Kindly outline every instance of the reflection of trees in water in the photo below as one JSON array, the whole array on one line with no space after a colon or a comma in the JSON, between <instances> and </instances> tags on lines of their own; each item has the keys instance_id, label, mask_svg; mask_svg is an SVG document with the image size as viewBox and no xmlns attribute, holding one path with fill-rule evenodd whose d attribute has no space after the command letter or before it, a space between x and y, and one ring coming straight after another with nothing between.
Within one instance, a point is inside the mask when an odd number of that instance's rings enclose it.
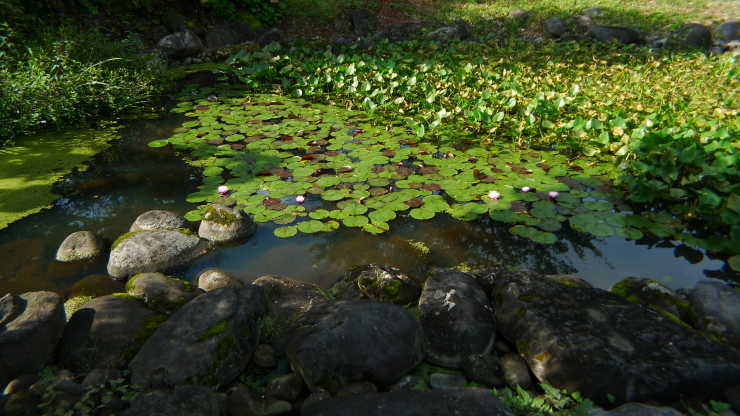
<instances>
[{"instance_id":1,"label":"reflection of trees in water","mask_svg":"<svg viewBox=\"0 0 740 416\"><path fill-rule=\"evenodd\" d=\"M426 221L407 219L397 220L392 223L390 232L375 236L356 229L343 228L325 236L318 242L312 243L308 249L318 263L322 262L332 270L346 270L353 265L375 263L396 267L417 278L423 278L430 266L454 267L464 263L476 267L490 266L497 263L547 274L574 274L578 271L571 261L575 256L583 261L588 252L596 258L603 258L603 254L592 242L601 240L589 234L565 229L556 233L561 240L554 244L542 244L509 233L511 225L484 218L468 222L458 220L446 215L438 215L435 219ZM411 244L408 239L420 242L430 248L430 254L424 254Z\"/></svg>"}]
</instances>

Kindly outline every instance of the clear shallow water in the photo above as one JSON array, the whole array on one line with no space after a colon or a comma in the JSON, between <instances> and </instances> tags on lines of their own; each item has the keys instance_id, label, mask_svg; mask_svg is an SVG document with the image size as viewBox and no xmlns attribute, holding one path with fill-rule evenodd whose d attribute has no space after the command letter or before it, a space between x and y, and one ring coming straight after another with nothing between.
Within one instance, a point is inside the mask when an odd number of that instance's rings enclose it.
<instances>
[{"instance_id":1,"label":"clear shallow water","mask_svg":"<svg viewBox=\"0 0 740 416\"><path fill-rule=\"evenodd\" d=\"M553 274L575 274L588 280L596 287L607 288L624 277L633 276L652 278L675 288L692 286L703 277L719 275L724 262L707 258L700 252L657 240L626 241L616 236L600 238L567 229L556 233L561 241L551 245L537 243L508 233L510 225L486 219L463 222L446 215L439 215L432 220L420 221L408 218L394 219L390 232L375 236L353 228L343 227L331 233L302 234L286 239L274 237L274 224L260 226L256 235L242 245L222 247L209 257L174 275L191 281L204 268L217 267L229 270L246 282L268 274L279 275L328 287L354 264L379 263L396 267L421 280L430 266L452 267L461 265L488 266L496 263ZM147 142L166 138L185 120L183 116L165 113L159 119L132 121L122 131L122 138L113 142L112 148L95 158L87 171L74 173L57 186L61 197L52 208L19 221L0 231L0 295L50 289L68 297L74 284L84 277L93 274L106 274L106 258L88 262L62 263L54 261L55 250L70 233L82 230L93 231L111 242L127 231L138 215L153 209L169 210L184 214L197 206L184 200L201 183L199 170L183 162L171 147L149 148ZM430 251L425 255L408 241L422 242ZM312 195L306 204L309 209L322 203Z\"/></svg>"}]
</instances>

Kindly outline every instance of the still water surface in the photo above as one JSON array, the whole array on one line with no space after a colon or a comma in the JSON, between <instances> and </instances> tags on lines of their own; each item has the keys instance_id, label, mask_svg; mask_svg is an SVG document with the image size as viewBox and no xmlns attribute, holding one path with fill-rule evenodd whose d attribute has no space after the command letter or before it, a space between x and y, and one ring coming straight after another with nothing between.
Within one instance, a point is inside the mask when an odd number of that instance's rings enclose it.
<instances>
[{"instance_id":1,"label":"still water surface","mask_svg":"<svg viewBox=\"0 0 740 416\"><path fill-rule=\"evenodd\" d=\"M588 280L596 287L607 288L620 279L630 276L646 277L661 281L674 288L689 287L704 277L716 275L723 265L722 261L709 259L698 251L658 241L626 241L617 236L600 238L568 229L556 232L561 241L552 245L542 244L511 235L508 231L510 225L486 219L464 222L441 214L432 220L396 219L387 233L376 236L357 229L342 227L330 233L302 234L286 239L274 237L274 224L261 226L255 236L241 245L221 248L209 257L174 275L191 281L203 268L217 267L229 270L245 282L270 274L311 282L327 288L353 265L375 263L397 267L413 277L422 278L430 266L452 267L461 265L488 266L496 263L553 274L575 274ZM93 274L106 274L106 258L87 262L61 263L54 260L55 252L67 235L80 230L93 231L111 242L127 231L137 216L149 210L169 210L184 214L197 206L184 200L201 182L199 169L186 164L171 147L149 148L147 142L166 138L186 119L182 116L168 113L158 119L130 121L122 131L122 138L113 142L112 148L95 158L87 171L74 173L58 186L60 198L52 208L19 221L0 231L0 296L8 292L19 294L27 291L52 290L68 297L74 284L84 277ZM312 195L305 206L310 209L323 203ZM427 255L416 249L412 242L421 242L430 249Z\"/></svg>"}]
</instances>

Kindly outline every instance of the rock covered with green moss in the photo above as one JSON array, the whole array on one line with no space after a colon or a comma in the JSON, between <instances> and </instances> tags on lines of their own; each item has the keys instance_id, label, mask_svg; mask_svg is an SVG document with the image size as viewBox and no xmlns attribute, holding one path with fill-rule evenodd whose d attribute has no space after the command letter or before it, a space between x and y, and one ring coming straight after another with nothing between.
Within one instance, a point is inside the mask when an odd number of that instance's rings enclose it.
<instances>
[{"instance_id":1,"label":"rock covered with green moss","mask_svg":"<svg viewBox=\"0 0 740 416\"><path fill-rule=\"evenodd\" d=\"M720 391L740 383L740 352L732 347L712 341L684 324L676 322L654 308L636 304L605 290L572 286L534 273L503 270L496 274L496 283L493 290L496 308L497 328L507 339L513 342L539 381L569 391L578 391L598 404L610 406L607 395L613 395L616 404L654 401L660 403L672 403L684 396L710 397Z\"/></svg>"},{"instance_id":2,"label":"rock covered with green moss","mask_svg":"<svg viewBox=\"0 0 740 416\"><path fill-rule=\"evenodd\" d=\"M671 289L664 285L651 279L634 277L629 277L619 281L612 286L609 291L618 295L633 303L652 307L660 311L667 317L672 320L679 322L691 322L691 309L687 300Z\"/></svg>"},{"instance_id":3,"label":"rock covered with green moss","mask_svg":"<svg viewBox=\"0 0 740 416\"><path fill-rule=\"evenodd\" d=\"M206 386L216 391L235 378L246 368L257 345L262 324L266 314L266 305L264 291L254 284L237 287L228 287L212 290L187 303L169 318L142 347L129 366L132 382L146 388L172 388L189 384Z\"/></svg>"},{"instance_id":4,"label":"rock covered with green moss","mask_svg":"<svg viewBox=\"0 0 740 416\"><path fill-rule=\"evenodd\" d=\"M233 209L220 204L212 204L205 210L198 232L201 237L215 243L223 243L245 239L250 237L256 232L257 226L255 222L247 215L244 212Z\"/></svg>"},{"instance_id":5,"label":"rock covered with green moss","mask_svg":"<svg viewBox=\"0 0 740 416\"><path fill-rule=\"evenodd\" d=\"M374 264L355 266L348 271L343 279L331 287L338 299L350 299L355 298L387 301L399 305L405 305L417 299L421 293L421 285L411 279L397 268Z\"/></svg>"},{"instance_id":6,"label":"rock covered with green moss","mask_svg":"<svg viewBox=\"0 0 740 416\"><path fill-rule=\"evenodd\" d=\"M68 236L61 244L56 254L56 261L66 262L86 260L102 255L105 251L106 245L102 238L93 232L87 231L79 231Z\"/></svg>"},{"instance_id":7,"label":"rock covered with green moss","mask_svg":"<svg viewBox=\"0 0 740 416\"><path fill-rule=\"evenodd\" d=\"M135 353L163 320L159 313L139 301L109 295L91 299L74 313L65 327L59 349L58 359L61 365L77 374L85 374L96 368L113 367L124 369Z\"/></svg>"},{"instance_id":8,"label":"rock covered with green moss","mask_svg":"<svg viewBox=\"0 0 740 416\"><path fill-rule=\"evenodd\" d=\"M425 284L419 303L421 325L424 329L425 342L428 350L426 360L433 364L453 368L462 368L462 358L471 354L489 354L493 349L496 333L494 313L487 296L476 279L467 273L451 269L436 268Z\"/></svg>"},{"instance_id":9,"label":"rock covered with green moss","mask_svg":"<svg viewBox=\"0 0 740 416\"><path fill-rule=\"evenodd\" d=\"M44 366L54 362L57 346L63 330L65 321L64 310L61 297L55 293L49 292L29 292L17 296L8 294L0 298L0 386L4 386L16 377L24 374L39 372Z\"/></svg>"},{"instance_id":10,"label":"rock covered with green moss","mask_svg":"<svg viewBox=\"0 0 740 416\"><path fill-rule=\"evenodd\" d=\"M141 230L125 234L114 242L108 264L108 274L117 279L126 279L137 274L151 272L157 272L168 273L191 263L208 252L208 242L186 229Z\"/></svg>"},{"instance_id":11,"label":"rock covered with green moss","mask_svg":"<svg viewBox=\"0 0 740 416\"><path fill-rule=\"evenodd\" d=\"M127 293L143 300L145 304L157 311L168 316L175 312L186 303L198 296L201 292L194 288L193 285L180 279L173 278L160 273L143 273L133 277L127 282L126 287Z\"/></svg>"}]
</instances>

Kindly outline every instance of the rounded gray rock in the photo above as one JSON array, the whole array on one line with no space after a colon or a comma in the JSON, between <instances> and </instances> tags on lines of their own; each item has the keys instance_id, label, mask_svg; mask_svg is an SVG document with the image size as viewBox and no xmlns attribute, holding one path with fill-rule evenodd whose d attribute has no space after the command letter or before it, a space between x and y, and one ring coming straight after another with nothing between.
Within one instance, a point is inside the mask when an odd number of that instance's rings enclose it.
<instances>
[{"instance_id":1,"label":"rounded gray rock","mask_svg":"<svg viewBox=\"0 0 740 416\"><path fill-rule=\"evenodd\" d=\"M475 382L484 384L489 387L498 388L504 387L507 383L503 373L501 361L498 357L491 355L486 355L472 354L463 358L462 362L465 374L468 379Z\"/></svg>"},{"instance_id":2,"label":"rounded gray rock","mask_svg":"<svg viewBox=\"0 0 740 416\"><path fill-rule=\"evenodd\" d=\"M129 231L148 230L171 229L183 228L188 229L192 226L189 221L179 214L175 212L162 210L153 210L144 213L137 217L137 218L131 226Z\"/></svg>"},{"instance_id":3,"label":"rounded gray rock","mask_svg":"<svg viewBox=\"0 0 740 416\"><path fill-rule=\"evenodd\" d=\"M85 374L96 368L113 366L119 368L125 368L131 358L130 352L135 352L141 345L136 339L136 334L151 328L152 319L160 314L138 301L108 295L96 298L88 302L73 314L66 326L59 346L58 361L66 368L78 374ZM158 322L163 321L163 316Z\"/></svg>"},{"instance_id":4,"label":"rounded gray rock","mask_svg":"<svg viewBox=\"0 0 740 416\"><path fill-rule=\"evenodd\" d=\"M149 272L169 273L191 263L208 252L208 242L183 229L168 229L166 230L142 230L127 234L117 240L118 244L112 249L107 267L109 275L117 279L126 279L137 274Z\"/></svg>"},{"instance_id":5,"label":"rounded gray rock","mask_svg":"<svg viewBox=\"0 0 740 416\"><path fill-rule=\"evenodd\" d=\"M562 35L568 31L568 27L566 23L563 19L556 17L545 20L543 24L545 32L552 37L558 37Z\"/></svg>"},{"instance_id":6,"label":"rounded gray rock","mask_svg":"<svg viewBox=\"0 0 740 416\"><path fill-rule=\"evenodd\" d=\"M457 374L453 374L440 372L436 372L430 375L429 380L430 384L433 389L440 389L444 390L464 388L467 384L467 380L464 376Z\"/></svg>"},{"instance_id":7,"label":"rounded gray rock","mask_svg":"<svg viewBox=\"0 0 740 416\"><path fill-rule=\"evenodd\" d=\"M143 273L130 278L126 285L127 293L143 300L148 306L157 311L168 316L175 312L186 303L198 296L201 292L197 290L189 283L182 280L166 276L160 273Z\"/></svg>"},{"instance_id":8,"label":"rounded gray rock","mask_svg":"<svg viewBox=\"0 0 740 416\"><path fill-rule=\"evenodd\" d=\"M640 30L636 29L621 27L599 26L591 26L588 31L587 36L595 39L603 43L608 44L618 43L621 44L641 44L645 43L645 36Z\"/></svg>"},{"instance_id":9,"label":"rounded gray rock","mask_svg":"<svg viewBox=\"0 0 740 416\"><path fill-rule=\"evenodd\" d=\"M55 293L42 291L25 293L18 296L8 294L0 298L0 386L5 386L12 380L24 374L37 373L45 366L55 362L57 347L65 325L65 315L61 296Z\"/></svg>"},{"instance_id":10,"label":"rounded gray rock","mask_svg":"<svg viewBox=\"0 0 740 416\"><path fill-rule=\"evenodd\" d=\"M700 281L689 294L689 300L693 312L695 328L709 336L718 339L722 339L736 347L740 347L740 291L734 289L723 282L715 281Z\"/></svg>"},{"instance_id":11,"label":"rounded gray rock","mask_svg":"<svg viewBox=\"0 0 740 416\"><path fill-rule=\"evenodd\" d=\"M666 49L707 51L712 45L712 36L710 30L706 27L700 24L684 24L668 37L664 46Z\"/></svg>"},{"instance_id":12,"label":"rounded gray rock","mask_svg":"<svg viewBox=\"0 0 740 416\"><path fill-rule=\"evenodd\" d=\"M740 19L734 19L721 23L716 29L716 34L719 38L730 41L735 40L740 40Z\"/></svg>"},{"instance_id":13,"label":"rounded gray rock","mask_svg":"<svg viewBox=\"0 0 740 416\"><path fill-rule=\"evenodd\" d=\"M518 353L506 353L501 359L501 365L505 380L513 388L519 386L523 389L528 389L531 385L531 378L529 374L529 369L524 359Z\"/></svg>"},{"instance_id":14,"label":"rounded gray rock","mask_svg":"<svg viewBox=\"0 0 740 416\"><path fill-rule=\"evenodd\" d=\"M240 280L227 271L222 269L214 268L210 268L200 272L196 277L195 282L198 288L207 291L222 287L242 286L243 284Z\"/></svg>"},{"instance_id":15,"label":"rounded gray rock","mask_svg":"<svg viewBox=\"0 0 740 416\"><path fill-rule=\"evenodd\" d=\"M105 251L106 245L102 238L93 232L87 231L79 231L70 235L62 242L56 254L56 260L62 262L66 262L86 260L102 255Z\"/></svg>"},{"instance_id":16,"label":"rounded gray rock","mask_svg":"<svg viewBox=\"0 0 740 416\"><path fill-rule=\"evenodd\" d=\"M323 389L335 394L344 386L359 382L370 381L382 388L391 384L406 374L423 359L425 352L422 327L412 314L402 307L383 302L364 300L340 300L321 303L315 306L296 322L295 327L286 337L285 348L292 368L301 375L311 391Z\"/></svg>"},{"instance_id":17,"label":"rounded gray rock","mask_svg":"<svg viewBox=\"0 0 740 416\"><path fill-rule=\"evenodd\" d=\"M249 216L242 212L219 204L212 204L206 210L203 216L198 232L201 237L215 243L223 243L245 239L251 237L256 231L257 225Z\"/></svg>"}]
</instances>

